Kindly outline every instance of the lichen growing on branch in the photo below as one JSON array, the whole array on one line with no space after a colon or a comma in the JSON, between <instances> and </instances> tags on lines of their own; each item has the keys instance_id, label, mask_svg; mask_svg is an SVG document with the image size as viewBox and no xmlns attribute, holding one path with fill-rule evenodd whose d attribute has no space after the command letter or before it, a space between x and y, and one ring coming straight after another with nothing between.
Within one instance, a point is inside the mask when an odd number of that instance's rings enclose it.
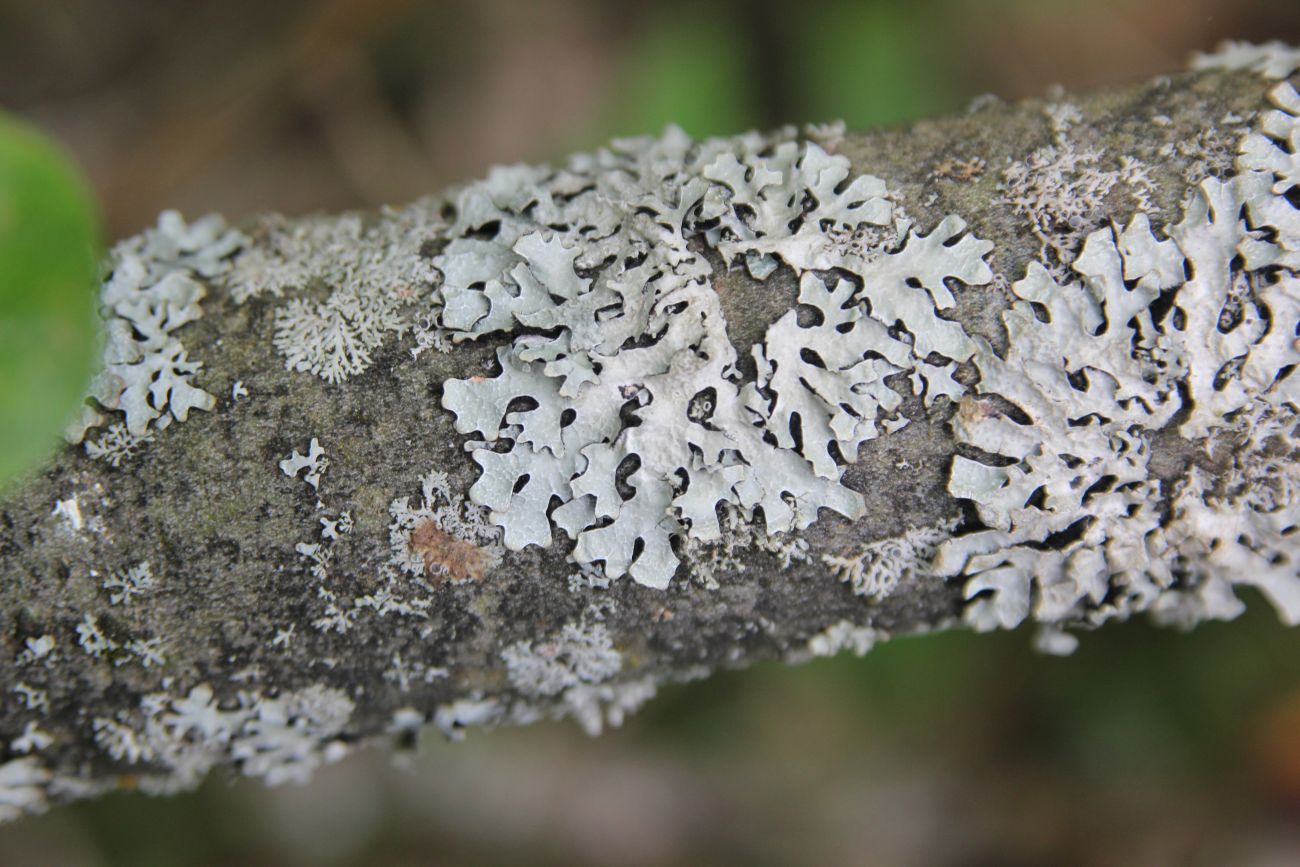
<instances>
[{"instance_id":1,"label":"lichen growing on branch","mask_svg":"<svg viewBox=\"0 0 1300 867\"><path fill-rule=\"evenodd\" d=\"M115 249L101 297L110 343L78 436L103 426L0 507L0 819L104 791L123 781L155 793L183 789L220 764L275 782L296 780L365 739L435 724L456 737L467 727L571 716L592 732L617 724L665 683L768 657L797 661L961 623L980 629L1036 623L1044 650L1069 651L1075 630L1146 612L1177 626L1240 613L1239 588L1254 585L1291 624L1300 619L1297 539L1300 219L1296 207L1299 98L1289 82L1300 56L1284 48L1229 46L1200 74L1076 101L992 107L910 131L852 134L831 126L694 142L677 130L576 156L559 167L509 166L445 195L376 214L187 224L174 214ZM1091 196L1080 208L1057 207L1072 190Z\"/></svg>"}]
</instances>

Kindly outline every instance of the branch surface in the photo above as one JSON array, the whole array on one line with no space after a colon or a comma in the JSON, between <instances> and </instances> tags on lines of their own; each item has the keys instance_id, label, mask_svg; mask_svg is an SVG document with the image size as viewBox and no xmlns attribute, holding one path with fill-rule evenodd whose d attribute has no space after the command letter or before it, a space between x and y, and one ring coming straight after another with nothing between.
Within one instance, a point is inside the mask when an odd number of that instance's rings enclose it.
<instances>
[{"instance_id":1,"label":"branch surface","mask_svg":"<svg viewBox=\"0 0 1300 867\"><path fill-rule=\"evenodd\" d=\"M0 819L129 784L162 793L192 786L217 765L278 782L300 780L358 743L435 723L445 730L569 715L595 733L652 697L658 685L764 659L800 660L963 624L980 630L1036 623L1041 648L1068 653L1076 632L1144 612L1176 626L1239 614L1238 587L1254 586L1290 624L1300 621L1300 466L1296 462L1300 241L1296 51L1230 46L1190 73L1111 91L1014 105L980 99L965 114L862 134L831 125L697 143L674 131L547 167L515 167L400 209L297 219L268 215L233 230L214 217L188 224L173 214L114 250L101 296L108 340L85 414L47 468L6 495L0 525Z\"/></svg>"}]
</instances>

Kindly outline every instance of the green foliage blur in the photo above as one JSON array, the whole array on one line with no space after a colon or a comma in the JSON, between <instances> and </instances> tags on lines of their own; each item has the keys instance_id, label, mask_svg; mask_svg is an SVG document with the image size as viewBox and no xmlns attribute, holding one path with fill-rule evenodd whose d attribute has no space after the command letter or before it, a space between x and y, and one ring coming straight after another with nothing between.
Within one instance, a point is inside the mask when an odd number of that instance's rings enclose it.
<instances>
[{"instance_id":1,"label":"green foliage blur","mask_svg":"<svg viewBox=\"0 0 1300 867\"><path fill-rule=\"evenodd\" d=\"M649 18L648 25L632 45L616 88L617 98L585 146L598 144L609 136L654 133L673 122L695 137L734 134L749 129L842 119L850 129L862 129L925 117L958 108L966 95L951 58L950 33L918 27L918 10L900 4L835 0L781 13L777 4L762 0L753 4L707 5L684 16L684 9L671 5ZM930 13L941 16L954 0L927 3ZM752 31L738 33L736 21L751 20ZM991 5L1012 6L1022 0L1000 0Z\"/></svg>"},{"instance_id":2,"label":"green foliage blur","mask_svg":"<svg viewBox=\"0 0 1300 867\"><path fill-rule=\"evenodd\" d=\"M94 300L100 246L96 209L86 185L72 162L55 144L28 125L0 111L0 490L50 454L84 394L97 353Z\"/></svg>"}]
</instances>

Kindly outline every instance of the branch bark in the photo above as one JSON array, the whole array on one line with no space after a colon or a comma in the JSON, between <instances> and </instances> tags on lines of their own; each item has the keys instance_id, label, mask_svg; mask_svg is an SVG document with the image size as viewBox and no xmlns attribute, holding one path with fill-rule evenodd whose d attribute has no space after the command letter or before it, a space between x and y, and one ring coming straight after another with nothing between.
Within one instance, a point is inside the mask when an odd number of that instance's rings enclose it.
<instances>
[{"instance_id":1,"label":"branch bark","mask_svg":"<svg viewBox=\"0 0 1300 867\"><path fill-rule=\"evenodd\" d=\"M657 685L770 658L794 661L959 625L1004 626L1007 588L992 619L971 613L993 585L972 586L968 550L946 578L933 559L942 542L993 532L988 503L951 491L954 455L1000 471L1011 464L960 431L997 402L974 385L989 373L958 357L952 380L967 394L938 400L907 377L885 379L900 401L880 419L902 429L862 442L841 483L862 497L854 518L824 510L812 525L779 535L723 506L723 540L705 545L680 526L671 541L679 564L666 590L574 563L570 538L509 551L467 493L480 474L445 398L448 380L482 381L519 329L434 348L457 335L437 327L441 263L467 207L460 189L403 208L356 216L254 219L226 248L214 223L178 246L169 261L204 290L201 302L182 287L155 304L176 321L153 325L158 344L177 339L203 369L171 368L171 395L148 392L132 418L127 392L100 384L100 424L7 496L0 517L0 817L127 784L164 792L194 784L212 766L233 765L274 782L300 778L354 744L436 722L452 735L462 727L572 714L594 732L652 696ZM1013 358L1002 316L1019 296L1010 287L1040 262L1065 284L1090 232L1146 214L1155 227L1175 225L1196 182L1233 174L1233 155L1267 108L1270 83L1253 70L1214 69L1101 93L1013 105L982 99L966 113L888 130L845 134L831 127L775 134L762 143L807 139L884 182L891 205L923 239L951 213L965 218L971 236L991 242L989 282L947 281L956 303L941 313L1004 358ZM1108 605L1136 580L1117 564L1115 537L1087 538L1090 524L1015 549L1110 552L1102 590L1057 617L1041 617L1053 591L1040 574L1026 599L1050 649L1069 649L1063 627L1088 627L1145 609L1184 621L1229 612L1205 607L1207 581L1249 579L1250 559L1199 570L1178 560L1195 557L1195 539L1167 540L1166 605ZM1241 513L1259 509L1227 491L1267 487L1233 459L1250 433L1192 433L1187 421L1200 405L1184 383L1171 414L1143 431L1143 496L1159 533L1169 528L1192 475L1209 501ZM760 374L749 352L796 303L802 270L780 257L747 269L744 255L729 261L702 229L690 247L707 267L744 380ZM341 336L361 342L339 360L304 356L300 315L379 323ZM1284 477L1298 466L1282 428L1269 453ZM135 255L185 235L175 227L124 243ZM135 346L153 339L130 316L106 308L106 317L133 325ZM353 309L367 293L388 293L381 309ZM1263 588L1286 615L1285 582ZM1267 272L1293 280L1295 263L1271 263ZM156 283L154 274L137 275L134 290Z\"/></svg>"}]
</instances>

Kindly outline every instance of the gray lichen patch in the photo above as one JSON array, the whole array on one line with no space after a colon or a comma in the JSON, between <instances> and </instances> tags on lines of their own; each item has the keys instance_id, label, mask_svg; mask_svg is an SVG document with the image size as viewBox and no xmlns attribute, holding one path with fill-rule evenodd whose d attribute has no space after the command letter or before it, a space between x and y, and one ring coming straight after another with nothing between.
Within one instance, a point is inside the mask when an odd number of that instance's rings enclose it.
<instances>
[{"instance_id":1,"label":"gray lichen patch","mask_svg":"<svg viewBox=\"0 0 1300 867\"><path fill-rule=\"evenodd\" d=\"M284 357L286 368L310 373L335 384L367 370L375 362L375 353L390 335L402 335L414 326L407 305L429 291L435 277L421 248L442 228L437 200L426 200L406 207L384 209L375 220L359 214L291 223L277 217L264 218L254 231L261 242L237 258L223 283L236 302L241 304L266 293L278 298L287 292L323 287L328 293L323 299L313 294L300 294L274 309L275 349Z\"/></svg>"},{"instance_id":2,"label":"gray lichen patch","mask_svg":"<svg viewBox=\"0 0 1300 867\"><path fill-rule=\"evenodd\" d=\"M1285 537L1294 532L1300 511L1286 478L1290 467L1266 463L1283 476L1275 486L1258 474L1264 442L1283 455L1291 448L1300 329L1300 215L1287 195L1295 188L1289 149L1300 125L1294 88L1283 82L1270 94L1280 110L1268 113L1260 132L1244 136L1234 178L1206 178L1191 192L1180 221L1154 232L1147 216L1089 234L1063 285L1037 265L1012 288L1019 300L1004 314L1009 348L1000 356L985 343L974 361L981 375L978 391L1009 401L1010 411L990 401L967 397L953 422L959 440L1006 459L998 464L956 457L948 490L975 504L985 528L947 543L939 550L939 570L965 581L968 623L982 629L1034 620L1053 635L1066 625L1093 625L1145 611L1179 622L1236 615L1242 608L1230 594L1233 584L1260 586L1288 624L1300 620L1300 584ZM1195 463L1176 481L1154 477L1149 469L1154 434L1169 425L1191 442L1237 430L1248 445L1224 479L1231 493L1207 490L1203 469ZM1215 521L1239 528L1224 535Z\"/></svg>"},{"instance_id":3,"label":"gray lichen patch","mask_svg":"<svg viewBox=\"0 0 1300 867\"><path fill-rule=\"evenodd\" d=\"M193 384L202 362L192 361L176 332L202 316L200 303L207 291L200 281L220 275L229 267L229 259L243 244L245 239L214 214L188 225L178 213L169 210L162 215L156 227L116 246L110 254L111 269L99 296L107 337L101 367L81 416L67 431L69 442L80 442L89 429L108 422L107 412L120 413L126 433L88 447L89 453L106 455L115 465L120 462L125 436L139 443L148 438L150 427L162 428L172 421L185 421L191 409L212 410L216 397Z\"/></svg>"},{"instance_id":4,"label":"gray lichen patch","mask_svg":"<svg viewBox=\"0 0 1300 867\"><path fill-rule=\"evenodd\" d=\"M965 223L953 216L927 232L914 229L877 178L851 175L848 161L786 134L696 143L671 130L663 139L621 142L611 149L573 159L564 169L502 169L461 193L452 241L434 262L443 274L439 323L457 342L505 333L514 343L497 348L499 376L447 381L441 402L457 414L457 430L478 435L470 450L484 472L470 491L475 501L490 508L509 549L551 545L553 526L574 539L573 558L581 565L600 561L609 580L626 574L648 587L667 587L685 544L720 540L719 509L777 533L807 528L822 509L858 517L863 500L838 482L863 443L908 424L895 412L904 398L885 382L892 374L911 374L916 394L951 399L965 390L951 375L976 349L959 324L938 315L956 304L950 285L986 284L992 276L983 259L992 246L964 234ZM783 265L799 276L798 304L817 319L809 323L791 310L772 323L752 350L754 379L743 380L712 265L699 245L716 249L723 263L762 281Z\"/></svg>"}]
</instances>

